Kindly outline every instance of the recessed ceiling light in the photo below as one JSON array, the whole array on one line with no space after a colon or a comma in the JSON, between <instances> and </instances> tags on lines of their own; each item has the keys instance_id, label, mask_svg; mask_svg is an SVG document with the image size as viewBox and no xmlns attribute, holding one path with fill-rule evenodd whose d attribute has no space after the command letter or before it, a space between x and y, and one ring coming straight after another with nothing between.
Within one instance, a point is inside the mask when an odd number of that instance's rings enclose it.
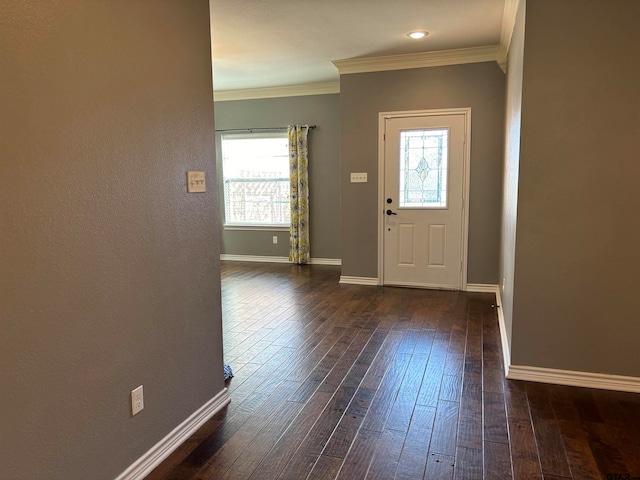
<instances>
[{"instance_id":1,"label":"recessed ceiling light","mask_svg":"<svg viewBox=\"0 0 640 480\"><path fill-rule=\"evenodd\" d=\"M410 38L415 39L420 39L426 37L429 33L426 31L413 31L408 33L407 32L407 36Z\"/></svg>"}]
</instances>

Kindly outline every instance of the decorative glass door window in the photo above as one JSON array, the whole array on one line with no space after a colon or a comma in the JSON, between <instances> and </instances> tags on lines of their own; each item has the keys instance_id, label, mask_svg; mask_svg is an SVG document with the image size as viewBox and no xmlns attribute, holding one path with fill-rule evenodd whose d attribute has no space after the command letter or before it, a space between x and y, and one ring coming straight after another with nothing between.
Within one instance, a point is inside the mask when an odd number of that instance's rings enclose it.
<instances>
[{"instance_id":1,"label":"decorative glass door window","mask_svg":"<svg viewBox=\"0 0 640 480\"><path fill-rule=\"evenodd\" d=\"M400 132L399 193L399 207L404 208L447 208L448 135L450 130L439 128L440 129L408 130Z\"/></svg>"}]
</instances>

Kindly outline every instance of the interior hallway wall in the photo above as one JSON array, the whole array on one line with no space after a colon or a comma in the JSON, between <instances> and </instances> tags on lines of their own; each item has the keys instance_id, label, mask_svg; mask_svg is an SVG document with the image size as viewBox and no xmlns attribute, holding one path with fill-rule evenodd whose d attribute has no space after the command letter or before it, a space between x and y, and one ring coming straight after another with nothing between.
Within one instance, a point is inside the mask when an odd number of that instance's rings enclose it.
<instances>
[{"instance_id":1,"label":"interior hallway wall","mask_svg":"<svg viewBox=\"0 0 640 480\"><path fill-rule=\"evenodd\" d=\"M0 1L0 138L0 389L3 398L0 413L0 478L16 480L60 480L113 479L202 405L223 390L218 222L214 157L214 134L208 0L138 0L134 2L91 0ZM205 170L209 188L206 194L186 194L187 170ZM146 408L137 416L130 417L130 390L143 384Z\"/></svg>"},{"instance_id":2,"label":"interior hallway wall","mask_svg":"<svg viewBox=\"0 0 640 480\"><path fill-rule=\"evenodd\" d=\"M267 128L285 126L292 124L307 124L318 125L309 134L310 245L312 258L341 259L340 234L340 150L339 141L340 135L339 94L316 95L216 102L216 127L220 129ZM289 231L222 230L222 254L289 257ZM220 216L224 219L224 209L221 161L218 161ZM217 158L221 160L220 141L217 145ZM273 245L272 236L278 236L278 243Z\"/></svg>"},{"instance_id":3,"label":"interior hallway wall","mask_svg":"<svg viewBox=\"0 0 640 480\"><path fill-rule=\"evenodd\" d=\"M505 78L496 62L367 73L341 75L341 216L343 276L377 277L378 247L378 112L471 107L471 137L468 283L498 284L498 276L503 168ZM350 172L368 172L368 183L350 184Z\"/></svg>"},{"instance_id":4,"label":"interior hallway wall","mask_svg":"<svg viewBox=\"0 0 640 480\"><path fill-rule=\"evenodd\" d=\"M637 246L640 235L640 217L635 213L640 202L638 153L640 149L640 63L638 55L640 2L627 0L537 0L527 2L522 91L522 106L512 330L512 364L519 365L640 377L640 364L637 353L637 340L640 336L640 300L635 282L640 266L640 251Z\"/></svg>"}]
</instances>

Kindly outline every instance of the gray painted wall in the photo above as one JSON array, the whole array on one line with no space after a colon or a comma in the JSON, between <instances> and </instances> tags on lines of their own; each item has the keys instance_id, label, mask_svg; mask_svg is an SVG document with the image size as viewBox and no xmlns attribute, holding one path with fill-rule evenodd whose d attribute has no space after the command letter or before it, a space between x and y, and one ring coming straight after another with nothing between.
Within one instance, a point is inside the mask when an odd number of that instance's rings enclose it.
<instances>
[{"instance_id":1,"label":"gray painted wall","mask_svg":"<svg viewBox=\"0 0 640 480\"><path fill-rule=\"evenodd\" d=\"M377 277L378 165L378 112L392 111L472 107L470 195L468 282L497 284L499 256L503 165L505 76L495 62L347 75L341 75L341 167L343 276ZM364 184L350 184L349 172L367 172L369 181Z\"/></svg>"},{"instance_id":2,"label":"gray painted wall","mask_svg":"<svg viewBox=\"0 0 640 480\"><path fill-rule=\"evenodd\" d=\"M53 0L35 3L0 0L2 14L0 44L1 97L0 234L0 389L3 398L0 413L0 479L113 479L223 388L218 244L208 1L140 0L133 2L107 2L100 0ZM210 190L205 194L187 195L185 172L190 169L207 171ZM146 409L131 418L129 391L143 383Z\"/></svg>"},{"instance_id":3,"label":"gray painted wall","mask_svg":"<svg viewBox=\"0 0 640 480\"><path fill-rule=\"evenodd\" d=\"M500 269L502 310L504 317L508 344L511 345L512 333L512 321L514 286L514 267L516 240L519 164L520 156L521 109L522 97L522 81L524 52L525 18L525 0L520 0L509 51L507 73L505 129L505 152L504 185Z\"/></svg>"},{"instance_id":4,"label":"gray painted wall","mask_svg":"<svg viewBox=\"0 0 640 480\"><path fill-rule=\"evenodd\" d=\"M314 124L318 127L309 133L309 171L311 258L341 259L340 236L340 185L339 181L340 163L340 129L339 94L219 102L215 102L216 128L223 129L261 127L278 127L293 124ZM289 232L222 230L222 253L241 255L274 256L289 256ZM218 162L220 215L224 219L224 212L220 162ZM274 245L271 240L274 235L278 235L278 244ZM218 141L218 159L221 157Z\"/></svg>"},{"instance_id":5,"label":"gray painted wall","mask_svg":"<svg viewBox=\"0 0 640 480\"><path fill-rule=\"evenodd\" d=\"M514 364L640 377L637 347L640 336L640 300L635 283L640 266L640 216L636 213L640 202L638 153L640 148L640 64L638 60L640 2L625 0L598 1L570 0L535 0L527 3L522 103L522 119L515 264L515 291L513 309L512 360Z\"/></svg>"}]
</instances>

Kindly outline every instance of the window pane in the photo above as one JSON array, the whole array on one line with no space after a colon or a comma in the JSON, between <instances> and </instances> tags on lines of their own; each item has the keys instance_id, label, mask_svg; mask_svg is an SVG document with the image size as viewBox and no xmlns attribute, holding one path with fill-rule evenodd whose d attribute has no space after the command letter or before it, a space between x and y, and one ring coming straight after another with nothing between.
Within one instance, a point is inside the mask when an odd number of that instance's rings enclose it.
<instances>
[{"instance_id":1,"label":"window pane","mask_svg":"<svg viewBox=\"0 0 640 480\"><path fill-rule=\"evenodd\" d=\"M409 208L446 208L447 204L448 135L448 129L428 129L426 130L416 130L402 131L400 135L399 189L400 207Z\"/></svg>"},{"instance_id":2,"label":"window pane","mask_svg":"<svg viewBox=\"0 0 640 480\"><path fill-rule=\"evenodd\" d=\"M290 225L288 139L285 133L279 134L226 135L222 136L223 175L226 224L283 225Z\"/></svg>"}]
</instances>

